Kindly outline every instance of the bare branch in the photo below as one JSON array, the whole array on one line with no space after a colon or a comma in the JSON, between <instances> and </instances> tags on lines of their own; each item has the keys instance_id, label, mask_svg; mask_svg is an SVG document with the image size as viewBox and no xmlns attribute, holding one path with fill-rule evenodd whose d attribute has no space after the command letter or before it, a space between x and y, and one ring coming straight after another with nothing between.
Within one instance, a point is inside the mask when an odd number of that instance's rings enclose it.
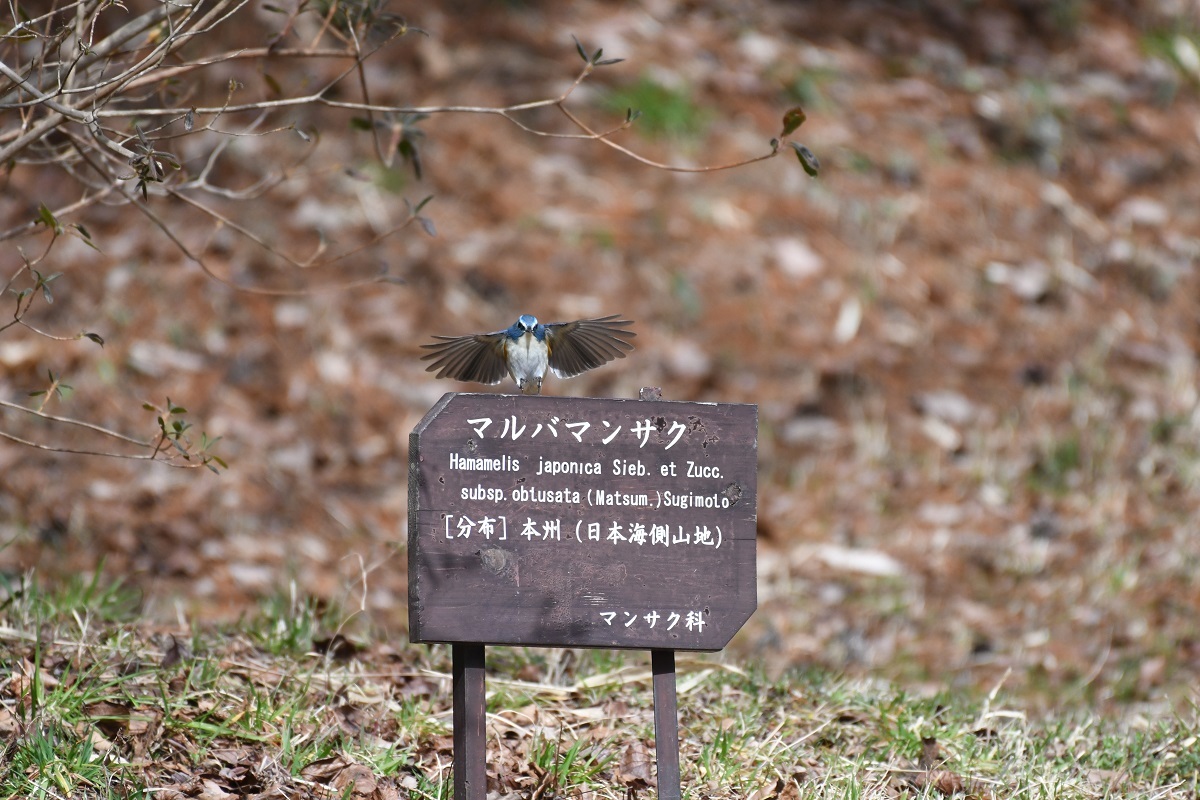
<instances>
[{"instance_id":1,"label":"bare branch","mask_svg":"<svg viewBox=\"0 0 1200 800\"><path fill-rule=\"evenodd\" d=\"M127 84L126 88L130 90L157 84L164 80L173 79L206 67L243 59L254 60L268 57L277 58L356 58L355 54L342 49L326 48L303 49L299 48L290 48L272 49L268 47L259 47L224 52L214 56L180 65L159 69L152 73L136 79Z\"/></svg>"},{"instance_id":2,"label":"bare branch","mask_svg":"<svg viewBox=\"0 0 1200 800\"><path fill-rule=\"evenodd\" d=\"M157 452L143 455L70 448L48 445L28 440L0 430L0 437L15 443L41 450L66 454L98 456L136 460L156 460ZM168 461L163 463L175 466L186 466L191 467L197 465L177 465Z\"/></svg>"},{"instance_id":3,"label":"bare branch","mask_svg":"<svg viewBox=\"0 0 1200 800\"><path fill-rule=\"evenodd\" d=\"M643 164L667 171L690 173L700 173L720 171L739 167L776 157L782 150L774 149L767 154L721 165L696 167L683 167L655 161L642 156L631 150L608 139L608 134L600 134L595 132L561 103L559 107L563 114L592 138Z\"/></svg>"},{"instance_id":4,"label":"bare branch","mask_svg":"<svg viewBox=\"0 0 1200 800\"><path fill-rule=\"evenodd\" d=\"M140 461L154 461L171 467L183 469L195 469L208 466L206 461L199 459L195 462L179 463L169 452L157 447L153 452L146 454L132 454L106 451L70 448L44 444L25 439L1 430L0 437L18 444L44 451L74 455L95 456ZM168 458L164 459L158 458L161 451L168 453Z\"/></svg>"},{"instance_id":5,"label":"bare branch","mask_svg":"<svg viewBox=\"0 0 1200 800\"><path fill-rule=\"evenodd\" d=\"M237 231L271 254L283 259L290 265L298 269L310 270L315 266L328 267L370 248L413 223L419 216L412 211L404 220L361 244L328 260L316 262L323 248L321 244L313 256L303 261L297 260L278 250L249 230L211 208L173 189L167 189L170 194L183 202L196 208L221 223ZM212 271L202 258L184 249L188 257L200 266L209 277L223 284L248 293L272 296L303 296L326 290L344 290L381 282L387 279L386 272L366 278L295 289L269 288L241 284L223 277ZM165 225L140 203L140 208L165 230ZM172 236L173 241L183 249L183 245Z\"/></svg>"},{"instance_id":6,"label":"bare branch","mask_svg":"<svg viewBox=\"0 0 1200 800\"><path fill-rule=\"evenodd\" d=\"M152 447L154 442L133 438L99 425L68 417L62 417L3 400L0 400L0 407L21 411L40 418L59 423L75 426L99 433L107 437L145 448Z\"/></svg>"}]
</instances>

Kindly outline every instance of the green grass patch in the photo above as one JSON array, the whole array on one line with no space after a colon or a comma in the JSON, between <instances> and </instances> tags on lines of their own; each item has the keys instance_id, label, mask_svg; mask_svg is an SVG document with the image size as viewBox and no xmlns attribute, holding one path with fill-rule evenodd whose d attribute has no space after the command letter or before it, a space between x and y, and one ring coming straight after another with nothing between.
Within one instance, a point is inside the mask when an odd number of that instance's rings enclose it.
<instances>
[{"instance_id":1,"label":"green grass patch","mask_svg":"<svg viewBox=\"0 0 1200 800\"><path fill-rule=\"evenodd\" d=\"M204 785L237 796L345 796L349 786L422 800L448 800L453 791L449 647L398 647L369 642L341 659L315 653L303 643L338 622L308 598L266 606L234 628L169 631L124 615L130 598L94 579L54 590L26 579L0 612L0 799L195 797ZM723 664L720 656L680 657L679 694L684 798L790 799L942 796L1080 798L1144 796L1194 798L1200 781L1200 713L1193 701L1153 717L1105 720L1078 710L1036 719L1004 697L915 693L897 685L806 670L770 677L762 667ZM654 743L649 655L643 653L490 648L488 747L495 792L524 796L618 798L642 794Z\"/></svg>"},{"instance_id":2,"label":"green grass patch","mask_svg":"<svg viewBox=\"0 0 1200 800\"><path fill-rule=\"evenodd\" d=\"M605 109L616 114L624 115L630 109L641 114L633 125L634 129L651 139L696 140L703 137L711 120L711 115L694 102L689 92L684 89L669 87L644 74L633 85L611 90L603 96L602 104Z\"/></svg>"}]
</instances>

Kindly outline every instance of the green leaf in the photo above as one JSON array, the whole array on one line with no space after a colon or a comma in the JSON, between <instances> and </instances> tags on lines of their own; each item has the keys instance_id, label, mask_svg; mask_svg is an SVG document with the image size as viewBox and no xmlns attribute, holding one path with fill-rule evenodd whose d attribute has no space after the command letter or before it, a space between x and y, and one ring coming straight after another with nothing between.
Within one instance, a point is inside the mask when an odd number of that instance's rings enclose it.
<instances>
[{"instance_id":1,"label":"green leaf","mask_svg":"<svg viewBox=\"0 0 1200 800\"><path fill-rule=\"evenodd\" d=\"M409 139L402 139L398 144L397 148L404 160L412 165L415 177L420 181L422 178L422 166L418 151Z\"/></svg>"},{"instance_id":2,"label":"green leaf","mask_svg":"<svg viewBox=\"0 0 1200 800\"><path fill-rule=\"evenodd\" d=\"M434 199L433 195L427 196L418 203L413 210L414 214L418 213L430 202Z\"/></svg>"},{"instance_id":3,"label":"green leaf","mask_svg":"<svg viewBox=\"0 0 1200 800\"><path fill-rule=\"evenodd\" d=\"M788 143L794 149L801 164L806 173L811 177L815 177L819 174L820 166L819 159L805 146L793 142Z\"/></svg>"},{"instance_id":4,"label":"green leaf","mask_svg":"<svg viewBox=\"0 0 1200 800\"><path fill-rule=\"evenodd\" d=\"M84 332L82 336L98 344L103 347L105 343L103 337L96 333L92 332Z\"/></svg>"},{"instance_id":5,"label":"green leaf","mask_svg":"<svg viewBox=\"0 0 1200 800\"><path fill-rule=\"evenodd\" d=\"M33 397L41 396L46 394L48 392L45 390L40 390L36 391L30 392L29 391L28 396Z\"/></svg>"},{"instance_id":6,"label":"green leaf","mask_svg":"<svg viewBox=\"0 0 1200 800\"><path fill-rule=\"evenodd\" d=\"M590 63L588 56L585 50L579 40L572 33L572 39L574 40L576 47L578 53L585 63Z\"/></svg>"},{"instance_id":7,"label":"green leaf","mask_svg":"<svg viewBox=\"0 0 1200 800\"><path fill-rule=\"evenodd\" d=\"M781 134L781 138L789 135L799 128L806 120L806 115L801 107L797 106L785 112L782 122L783 126Z\"/></svg>"},{"instance_id":8,"label":"green leaf","mask_svg":"<svg viewBox=\"0 0 1200 800\"><path fill-rule=\"evenodd\" d=\"M53 231L57 235L63 232L62 226L54 215L44 203L39 204L37 224L42 224Z\"/></svg>"},{"instance_id":9,"label":"green leaf","mask_svg":"<svg viewBox=\"0 0 1200 800\"><path fill-rule=\"evenodd\" d=\"M71 223L70 227L75 235L88 246L97 252L101 252L98 246L93 242L89 231L80 223Z\"/></svg>"},{"instance_id":10,"label":"green leaf","mask_svg":"<svg viewBox=\"0 0 1200 800\"><path fill-rule=\"evenodd\" d=\"M374 126L370 120L364 117L360 117L356 116L351 118L350 123L351 130L368 131L372 130Z\"/></svg>"},{"instance_id":11,"label":"green leaf","mask_svg":"<svg viewBox=\"0 0 1200 800\"><path fill-rule=\"evenodd\" d=\"M157 411L156 407L148 402L143 402L142 407L144 410L151 411Z\"/></svg>"},{"instance_id":12,"label":"green leaf","mask_svg":"<svg viewBox=\"0 0 1200 800\"><path fill-rule=\"evenodd\" d=\"M621 58L611 58L595 62L595 66L606 66L615 64L620 63L627 59Z\"/></svg>"}]
</instances>

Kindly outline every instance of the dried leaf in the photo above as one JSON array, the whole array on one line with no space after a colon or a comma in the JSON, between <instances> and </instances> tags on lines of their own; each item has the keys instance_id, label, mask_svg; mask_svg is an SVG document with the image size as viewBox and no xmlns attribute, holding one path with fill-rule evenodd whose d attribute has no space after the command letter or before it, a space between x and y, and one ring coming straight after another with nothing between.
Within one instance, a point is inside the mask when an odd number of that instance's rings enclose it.
<instances>
[{"instance_id":1,"label":"dried leaf","mask_svg":"<svg viewBox=\"0 0 1200 800\"><path fill-rule=\"evenodd\" d=\"M169 669L182 661L184 657L184 647L173 633L170 637L171 643L166 650L158 666L162 669Z\"/></svg>"},{"instance_id":2,"label":"dried leaf","mask_svg":"<svg viewBox=\"0 0 1200 800\"><path fill-rule=\"evenodd\" d=\"M360 734L362 730L361 715L358 708L350 704L341 704L334 709L334 713L338 721L339 728L345 733L352 736L356 736Z\"/></svg>"},{"instance_id":3,"label":"dried leaf","mask_svg":"<svg viewBox=\"0 0 1200 800\"><path fill-rule=\"evenodd\" d=\"M224 791L225 789L212 780L206 779L202 781L202 788L200 792L197 796L199 800L237 800L240 795Z\"/></svg>"},{"instance_id":4,"label":"dried leaf","mask_svg":"<svg viewBox=\"0 0 1200 800\"><path fill-rule=\"evenodd\" d=\"M962 777L949 770L934 770L916 775L911 782L914 787L922 791L931 789L947 797L967 792L969 784Z\"/></svg>"},{"instance_id":5,"label":"dried leaf","mask_svg":"<svg viewBox=\"0 0 1200 800\"><path fill-rule=\"evenodd\" d=\"M253 759L255 755L254 750L246 745L241 747L227 748L221 748L210 751L210 755L220 763L231 766L247 762Z\"/></svg>"},{"instance_id":6,"label":"dried leaf","mask_svg":"<svg viewBox=\"0 0 1200 800\"><path fill-rule=\"evenodd\" d=\"M84 713L104 735L110 738L114 738L128 729L132 707L126 704L116 703L104 700L84 706Z\"/></svg>"},{"instance_id":7,"label":"dried leaf","mask_svg":"<svg viewBox=\"0 0 1200 800\"><path fill-rule=\"evenodd\" d=\"M341 771L334 779L332 783L333 788L337 790L340 795L345 796L346 789L350 788L350 797L368 797L376 791L378 785L375 777L370 768L360 764L351 764Z\"/></svg>"},{"instance_id":8,"label":"dried leaf","mask_svg":"<svg viewBox=\"0 0 1200 800\"><path fill-rule=\"evenodd\" d=\"M942 753L937 740L935 737L922 737L922 752L918 760L918 766L924 770L930 770L940 766L945 762L945 757Z\"/></svg>"},{"instance_id":9,"label":"dried leaf","mask_svg":"<svg viewBox=\"0 0 1200 800\"><path fill-rule=\"evenodd\" d=\"M778 778L774 784L766 785L755 790L746 796L746 800L775 800L784 788L784 781Z\"/></svg>"},{"instance_id":10,"label":"dried leaf","mask_svg":"<svg viewBox=\"0 0 1200 800\"><path fill-rule=\"evenodd\" d=\"M402 698L427 697L435 695L438 691L439 687L429 680L419 677L410 677L403 681L397 692L398 696Z\"/></svg>"},{"instance_id":11,"label":"dried leaf","mask_svg":"<svg viewBox=\"0 0 1200 800\"><path fill-rule=\"evenodd\" d=\"M653 770L653 758L648 747L642 741L635 741L628 746L622 754L616 772L617 778L626 786L631 789L638 789L658 786Z\"/></svg>"},{"instance_id":12,"label":"dried leaf","mask_svg":"<svg viewBox=\"0 0 1200 800\"><path fill-rule=\"evenodd\" d=\"M339 633L331 637L313 640L313 647L316 652L331 656L337 660L346 660L361 652L362 648Z\"/></svg>"},{"instance_id":13,"label":"dried leaf","mask_svg":"<svg viewBox=\"0 0 1200 800\"><path fill-rule=\"evenodd\" d=\"M300 776L307 780L317 783L325 783L345 769L350 763L341 756L331 756L310 762L300 770Z\"/></svg>"}]
</instances>

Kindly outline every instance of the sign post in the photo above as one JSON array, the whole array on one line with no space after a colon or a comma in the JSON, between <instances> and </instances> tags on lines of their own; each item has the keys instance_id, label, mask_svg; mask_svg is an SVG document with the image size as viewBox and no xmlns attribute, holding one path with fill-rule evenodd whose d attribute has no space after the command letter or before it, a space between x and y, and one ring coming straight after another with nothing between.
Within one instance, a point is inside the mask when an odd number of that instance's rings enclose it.
<instances>
[{"instance_id":1,"label":"sign post","mask_svg":"<svg viewBox=\"0 0 1200 800\"><path fill-rule=\"evenodd\" d=\"M674 650L719 650L725 646L756 608L757 408L753 405L451 393L438 402L410 435L409 560L410 639L415 642L444 642L453 644L454 683L455 791L457 800L484 799L484 644L645 649L652 653L660 798L680 797Z\"/></svg>"}]
</instances>

